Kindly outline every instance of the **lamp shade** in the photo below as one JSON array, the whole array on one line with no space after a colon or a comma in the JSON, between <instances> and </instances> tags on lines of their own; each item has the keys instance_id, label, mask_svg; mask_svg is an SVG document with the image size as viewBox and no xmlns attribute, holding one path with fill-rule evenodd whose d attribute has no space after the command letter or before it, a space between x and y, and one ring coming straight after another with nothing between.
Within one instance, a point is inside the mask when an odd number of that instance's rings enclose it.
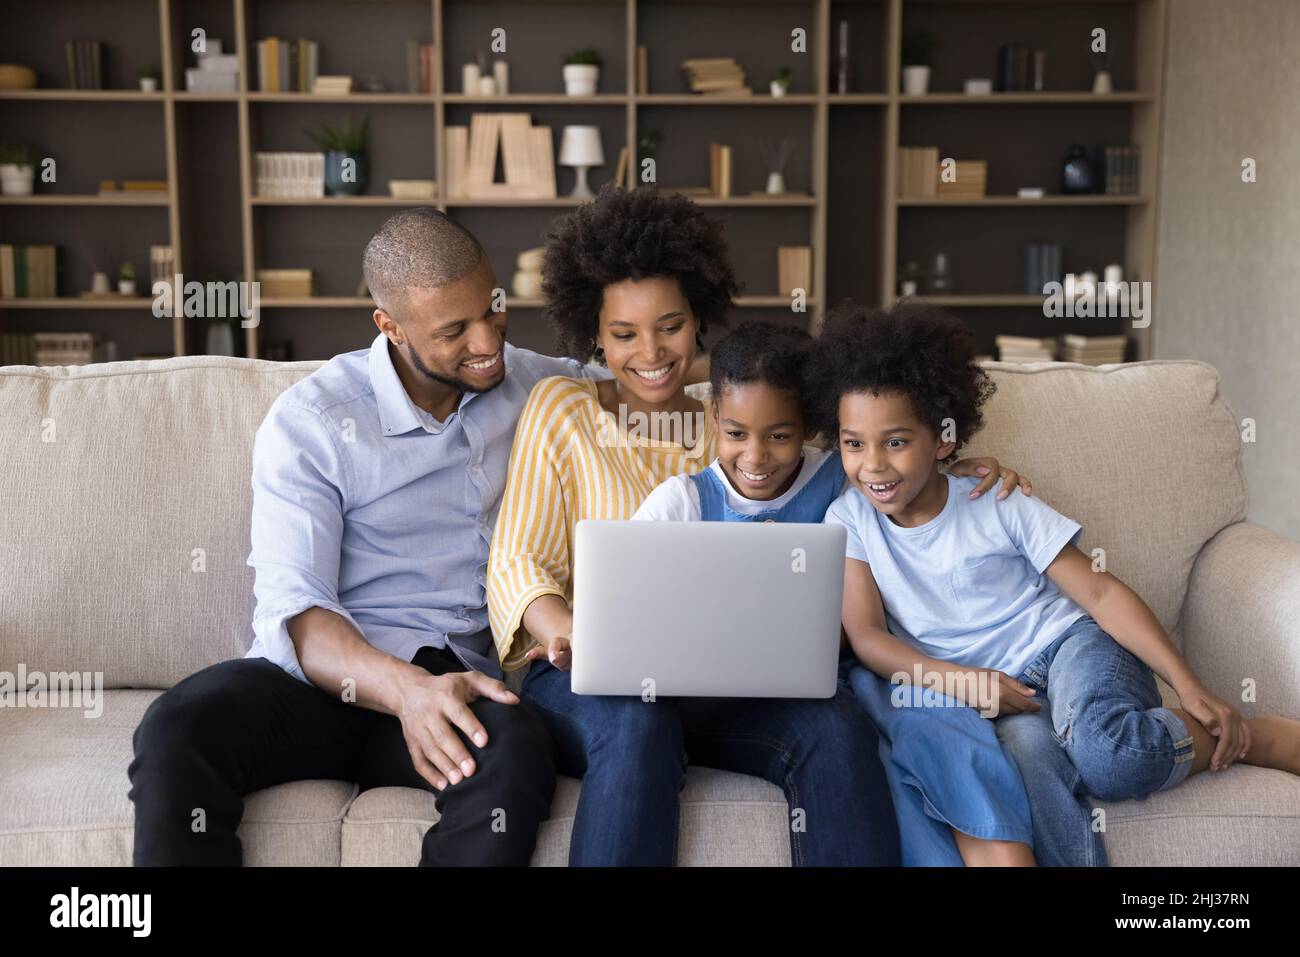
<instances>
[{"instance_id":1,"label":"lamp shade","mask_svg":"<svg viewBox=\"0 0 1300 957\"><path fill-rule=\"evenodd\" d=\"M589 167L602 165L605 161L599 128L595 126L567 126L563 129L559 160L560 165Z\"/></svg>"}]
</instances>

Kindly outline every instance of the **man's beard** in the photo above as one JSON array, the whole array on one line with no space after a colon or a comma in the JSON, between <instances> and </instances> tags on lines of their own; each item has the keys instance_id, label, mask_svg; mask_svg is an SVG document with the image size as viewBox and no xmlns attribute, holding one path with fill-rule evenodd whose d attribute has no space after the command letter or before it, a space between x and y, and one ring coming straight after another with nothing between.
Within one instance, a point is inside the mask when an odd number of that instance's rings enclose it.
<instances>
[{"instance_id":1,"label":"man's beard","mask_svg":"<svg viewBox=\"0 0 1300 957\"><path fill-rule=\"evenodd\" d=\"M496 387L504 381L504 373L498 381L484 387L476 386L457 378L444 376L434 372L426 366L410 344L407 344L407 355L413 367L428 378L447 387L460 392L483 393Z\"/></svg>"}]
</instances>

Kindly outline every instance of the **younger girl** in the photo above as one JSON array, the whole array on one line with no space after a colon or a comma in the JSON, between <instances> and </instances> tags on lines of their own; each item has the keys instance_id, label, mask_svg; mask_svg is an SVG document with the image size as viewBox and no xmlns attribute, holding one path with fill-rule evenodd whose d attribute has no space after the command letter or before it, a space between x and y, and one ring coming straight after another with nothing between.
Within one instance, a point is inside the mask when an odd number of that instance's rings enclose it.
<instances>
[{"instance_id":1,"label":"younger girl","mask_svg":"<svg viewBox=\"0 0 1300 957\"><path fill-rule=\"evenodd\" d=\"M741 326L715 346L710 357L711 409L718 438L718 456L705 471L669 478L649 495L633 519L680 521L752 521L819 522L847 485L838 452L808 445L811 390L805 380L812 339L800 330L757 321ZM879 746L900 827L904 865L969 864L1032 864L1030 810L1020 775L976 711L963 707L934 707L934 698L917 695L912 707L891 707L887 713L871 713L882 733ZM988 473L979 493L1004 478L1004 494L1020 481L1010 469L995 473L975 460L954 465L955 474Z\"/></svg>"}]
</instances>

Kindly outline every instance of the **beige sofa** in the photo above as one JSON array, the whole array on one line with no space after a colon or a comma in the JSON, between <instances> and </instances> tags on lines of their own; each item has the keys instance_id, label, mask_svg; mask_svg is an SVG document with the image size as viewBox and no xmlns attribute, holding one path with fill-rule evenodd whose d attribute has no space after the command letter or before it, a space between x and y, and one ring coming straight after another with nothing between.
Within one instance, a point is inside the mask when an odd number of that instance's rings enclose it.
<instances>
[{"instance_id":1,"label":"beige sofa","mask_svg":"<svg viewBox=\"0 0 1300 957\"><path fill-rule=\"evenodd\" d=\"M0 708L0 865L119 865L131 862L132 808L127 796L132 731L159 691L210 663L242 655L251 637L252 575L248 567L251 444L254 431L275 396L318 365L196 357L58 369L9 367L0 375L0 672L102 672L106 691L98 718L70 708ZM1238 697L1244 681L1253 681L1257 700L1241 705L1247 715L1268 710L1300 715L1300 546L1247 522L1238 428L1211 367L1191 362L1155 362L1096 370L1073 365L989 366L999 388L973 452L991 452L1034 478L1035 493L1084 524L1086 549L1104 548L1107 566L1141 593L1209 684L1224 697ZM1114 865L1300 864L1300 777L1240 766L1139 802L1105 805L1105 842ZM396 787L360 793L348 782L308 780L250 795L241 832L247 864L413 865L434 812L431 794ZM777 787L740 775L693 768L683 794L679 859L682 864L784 865L788 856L785 804ZM564 779L539 840L535 863L564 863L579 783Z\"/></svg>"}]
</instances>

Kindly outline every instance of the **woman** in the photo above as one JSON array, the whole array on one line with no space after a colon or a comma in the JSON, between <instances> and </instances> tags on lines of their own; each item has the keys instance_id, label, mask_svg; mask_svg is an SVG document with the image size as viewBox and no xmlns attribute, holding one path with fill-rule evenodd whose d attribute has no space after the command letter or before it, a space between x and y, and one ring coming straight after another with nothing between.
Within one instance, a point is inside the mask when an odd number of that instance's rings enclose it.
<instances>
[{"instance_id":1,"label":"woman","mask_svg":"<svg viewBox=\"0 0 1300 957\"><path fill-rule=\"evenodd\" d=\"M607 189L592 203L559 220L548 237L543 274L547 316L559 329L561 350L585 363L595 356L609 368L614 379L597 381L556 377L538 382L518 423L503 501L492 544L487 585L490 622L503 667L510 671L533 661L522 694L540 709L552 732L562 773L584 779L569 851L571 865L673 864L678 824L678 799L688 762L762 777L782 787L791 808L791 855L795 865L895 864L899 860L898 835L874 727L845 687L826 700L688 698L645 702L636 697L573 695L569 680L573 529L581 519L629 519L652 489L672 475L698 473L717 455L714 427L702 404L685 393L686 374L710 324L721 322L737 288L719 225L683 197ZM699 424L667 439L611 424L638 420L673 413L666 421ZM989 467L988 488L1000 478L995 460L972 460L953 467L961 475ZM1010 487L1019 479L1009 471L1001 475Z\"/></svg>"}]
</instances>

